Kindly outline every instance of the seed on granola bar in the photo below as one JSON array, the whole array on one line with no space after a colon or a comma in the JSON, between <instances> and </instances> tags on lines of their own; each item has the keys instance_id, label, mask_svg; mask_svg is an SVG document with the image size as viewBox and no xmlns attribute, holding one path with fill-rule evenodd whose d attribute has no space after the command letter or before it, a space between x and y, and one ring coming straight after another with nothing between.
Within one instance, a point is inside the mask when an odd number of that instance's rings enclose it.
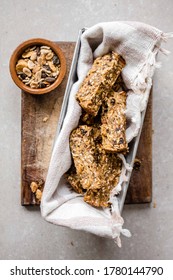
<instances>
[{"instance_id":1,"label":"seed on granola bar","mask_svg":"<svg viewBox=\"0 0 173 280\"><path fill-rule=\"evenodd\" d=\"M88 190L87 190L84 196L84 201L93 206L98 207L104 207L104 208L109 206L109 201L110 191L106 190L106 192L104 189L100 189L96 192L90 189Z\"/></svg>"},{"instance_id":2,"label":"seed on granola bar","mask_svg":"<svg viewBox=\"0 0 173 280\"><path fill-rule=\"evenodd\" d=\"M128 150L128 146L126 140L125 134L126 126L126 118L125 114L126 102L126 93L124 92L115 92L111 89L108 96L105 100L102 107L103 111L101 120L102 124L101 127L102 141L103 149L104 149L109 152L121 152L126 153ZM104 107L105 105L108 110L105 113ZM116 100L112 103L112 99Z\"/></svg>"}]
</instances>

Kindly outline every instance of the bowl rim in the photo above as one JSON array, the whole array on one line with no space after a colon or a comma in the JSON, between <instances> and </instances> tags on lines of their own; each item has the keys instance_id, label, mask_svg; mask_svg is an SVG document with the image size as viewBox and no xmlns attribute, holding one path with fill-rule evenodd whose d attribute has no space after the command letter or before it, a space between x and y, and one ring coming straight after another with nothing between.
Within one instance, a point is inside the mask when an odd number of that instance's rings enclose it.
<instances>
[{"instance_id":1,"label":"bowl rim","mask_svg":"<svg viewBox=\"0 0 173 280\"><path fill-rule=\"evenodd\" d=\"M16 49L13 52L10 59L9 65L11 77L17 86L24 91L33 94L38 94L36 95L48 93L56 88L62 81L65 76L66 72L66 60L64 54L61 49L58 45L58 41L57 43L46 39L40 38L34 38L25 41L18 45ZM33 89L28 86L27 86L18 78L16 70L16 64L21 55L24 51L26 49L30 46L34 46L32 45L45 45L50 47L55 53L58 57L60 61L61 67L60 72L58 77L53 84L46 88L40 89Z\"/></svg>"}]
</instances>

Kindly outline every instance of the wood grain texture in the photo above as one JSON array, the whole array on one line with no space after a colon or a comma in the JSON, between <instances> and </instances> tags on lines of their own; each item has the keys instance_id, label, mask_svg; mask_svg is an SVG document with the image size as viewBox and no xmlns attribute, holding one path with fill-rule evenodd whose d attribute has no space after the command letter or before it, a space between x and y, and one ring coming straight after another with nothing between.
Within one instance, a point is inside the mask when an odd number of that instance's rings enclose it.
<instances>
[{"instance_id":1,"label":"wood grain texture","mask_svg":"<svg viewBox=\"0 0 173 280\"><path fill-rule=\"evenodd\" d=\"M22 93L22 123L21 156L21 201L22 205L32 205L39 204L34 195L31 191L30 186L31 182L34 182L44 184L48 168L55 136L59 116L70 68L74 50L75 43L71 42L72 43L59 42L58 44L62 50L64 54L66 59L67 71L64 79L62 83L55 90L50 93L42 95L33 95L23 92Z\"/></svg>"},{"instance_id":2,"label":"wood grain texture","mask_svg":"<svg viewBox=\"0 0 173 280\"><path fill-rule=\"evenodd\" d=\"M71 42L59 42L58 44L64 53L67 65L67 72L65 78L60 86L52 92L44 95L37 96L22 92L22 117L21 162L21 201L22 205L38 205L39 203L36 199L34 194L31 192L30 185L32 181L44 185L45 180L51 156L51 154L59 116L64 94L68 76L74 51L75 43ZM139 171L133 171L127 196L126 203L142 203L151 201L152 181L152 174L151 163L152 159L151 148L152 126L152 100L150 95L150 98L142 132L137 156L141 161L141 166Z\"/></svg>"},{"instance_id":3,"label":"wood grain texture","mask_svg":"<svg viewBox=\"0 0 173 280\"><path fill-rule=\"evenodd\" d=\"M147 203L152 201L152 91L151 91L148 104L144 122L138 147L136 158L140 160L141 163L139 169L133 169L131 178L126 198L126 203Z\"/></svg>"}]
</instances>

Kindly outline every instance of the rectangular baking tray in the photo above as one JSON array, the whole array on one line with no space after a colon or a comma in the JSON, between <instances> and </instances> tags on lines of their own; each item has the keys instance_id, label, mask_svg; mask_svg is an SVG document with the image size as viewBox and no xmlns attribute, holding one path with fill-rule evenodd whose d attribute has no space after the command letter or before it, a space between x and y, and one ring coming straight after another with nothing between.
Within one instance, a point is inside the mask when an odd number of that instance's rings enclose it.
<instances>
[{"instance_id":1,"label":"rectangular baking tray","mask_svg":"<svg viewBox=\"0 0 173 280\"><path fill-rule=\"evenodd\" d=\"M77 80L78 79L77 74L77 67L80 50L81 42L81 35L88 29L86 28L82 28L79 32L75 48L72 62L70 70L66 88L63 101L59 119L56 133L55 142L60 132L63 125L64 119L66 115L67 111L69 97L71 89L73 85ZM141 114L141 126L138 135L131 141L130 146L129 152L126 158L127 163L132 167L134 167L133 166L137 151L141 133L145 116L146 110L146 108ZM117 195L119 207L120 213L122 212L127 192L131 176L132 171L127 171L126 175L127 177L127 182L123 182L122 190L118 196Z\"/></svg>"}]
</instances>

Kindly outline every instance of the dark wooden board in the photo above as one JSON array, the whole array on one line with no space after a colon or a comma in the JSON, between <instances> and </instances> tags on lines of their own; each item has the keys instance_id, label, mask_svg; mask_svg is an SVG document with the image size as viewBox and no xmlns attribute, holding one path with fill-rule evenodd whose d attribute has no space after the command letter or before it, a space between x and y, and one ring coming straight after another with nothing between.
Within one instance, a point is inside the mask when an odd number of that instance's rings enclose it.
<instances>
[{"instance_id":1,"label":"dark wooden board","mask_svg":"<svg viewBox=\"0 0 173 280\"><path fill-rule=\"evenodd\" d=\"M148 104L144 122L138 147L138 149L136 157L140 162L140 164L139 168L133 169L131 178L126 198L126 203L147 203L152 201L152 91L151 91Z\"/></svg>"},{"instance_id":2,"label":"dark wooden board","mask_svg":"<svg viewBox=\"0 0 173 280\"><path fill-rule=\"evenodd\" d=\"M22 205L35 205L39 204L34 195L31 191L30 186L31 182L35 182L44 185L49 164L59 116L64 94L72 59L75 45L75 42L59 42L58 44L65 54L67 65L67 72L65 78L60 86L52 92L44 95L37 96L22 92L22 96L21 100L22 104L21 109L22 118L21 151L21 201ZM143 129L141 137L137 156L141 161L141 165L138 171L134 170L132 176L126 200L127 203L142 203L151 201L152 185L152 168L151 164L152 158L152 148L151 144L152 132L152 99L150 95L150 100L149 102Z\"/></svg>"}]
</instances>

